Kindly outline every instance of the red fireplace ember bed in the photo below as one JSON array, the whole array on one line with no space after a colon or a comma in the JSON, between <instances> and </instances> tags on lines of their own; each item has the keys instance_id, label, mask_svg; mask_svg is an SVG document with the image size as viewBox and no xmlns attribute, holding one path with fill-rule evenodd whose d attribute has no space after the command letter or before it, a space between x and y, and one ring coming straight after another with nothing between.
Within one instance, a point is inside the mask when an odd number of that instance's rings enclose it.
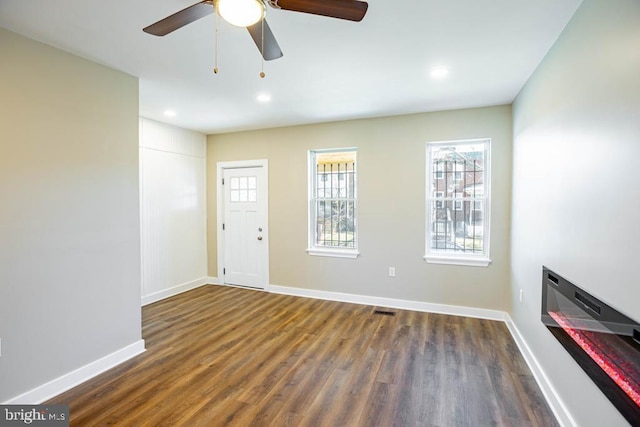
<instances>
[{"instance_id":1,"label":"red fireplace ember bed","mask_svg":"<svg viewBox=\"0 0 640 427\"><path fill-rule=\"evenodd\" d=\"M632 358L638 356L634 354L634 349L616 336L609 333L593 332L585 329L587 325L578 319L572 319L559 312L549 312L549 314L567 333L634 402L640 407L640 379L638 375L640 371L640 363Z\"/></svg>"}]
</instances>

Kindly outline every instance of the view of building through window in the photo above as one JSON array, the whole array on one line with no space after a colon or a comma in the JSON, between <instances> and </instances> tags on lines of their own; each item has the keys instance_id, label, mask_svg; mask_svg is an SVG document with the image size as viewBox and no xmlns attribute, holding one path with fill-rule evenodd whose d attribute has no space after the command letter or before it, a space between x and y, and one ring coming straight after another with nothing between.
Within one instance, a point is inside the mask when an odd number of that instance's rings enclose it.
<instances>
[{"instance_id":1,"label":"view of building through window","mask_svg":"<svg viewBox=\"0 0 640 427\"><path fill-rule=\"evenodd\" d=\"M311 152L311 157L315 171L312 177L311 214L312 221L313 245L317 247L354 249L357 247L356 216L357 205L356 192L357 175L356 168L356 151L348 151L336 150L334 151L317 151Z\"/></svg>"},{"instance_id":2,"label":"view of building through window","mask_svg":"<svg viewBox=\"0 0 640 427\"><path fill-rule=\"evenodd\" d=\"M428 179L429 191L427 195L429 214L428 212L427 252L440 253L486 255L486 244L488 236L488 225L485 221L487 211L488 175L487 165L488 140L428 144L428 161L430 173Z\"/></svg>"}]
</instances>

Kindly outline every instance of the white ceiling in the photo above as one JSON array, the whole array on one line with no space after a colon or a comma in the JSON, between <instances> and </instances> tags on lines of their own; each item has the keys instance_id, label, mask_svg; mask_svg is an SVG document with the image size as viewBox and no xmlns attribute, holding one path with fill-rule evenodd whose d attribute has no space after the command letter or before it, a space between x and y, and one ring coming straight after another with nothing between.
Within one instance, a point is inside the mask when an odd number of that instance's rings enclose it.
<instances>
[{"instance_id":1,"label":"white ceiling","mask_svg":"<svg viewBox=\"0 0 640 427\"><path fill-rule=\"evenodd\" d=\"M549 49L582 0L369 0L369 11L360 23L267 8L267 20L284 53L284 57L264 64L266 78L260 79L261 64L259 52L246 30L219 21L218 75L214 74L214 15L210 15L164 37L155 37L142 32L143 27L197 2L192 0L0 0L0 26L138 77L140 81L140 115L207 134L348 119L506 104L511 102ZM450 73L444 80L434 80L428 76L434 66L446 66ZM270 103L258 103L256 97L260 92L272 95ZM177 116L169 118L162 114L167 109L176 110Z\"/></svg>"}]
</instances>

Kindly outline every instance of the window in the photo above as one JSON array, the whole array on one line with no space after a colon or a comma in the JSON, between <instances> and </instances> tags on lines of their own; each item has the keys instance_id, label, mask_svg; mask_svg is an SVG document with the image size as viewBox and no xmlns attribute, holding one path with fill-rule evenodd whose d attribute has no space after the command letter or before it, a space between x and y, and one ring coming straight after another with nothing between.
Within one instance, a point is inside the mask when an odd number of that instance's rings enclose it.
<instances>
[{"instance_id":1,"label":"window","mask_svg":"<svg viewBox=\"0 0 640 427\"><path fill-rule=\"evenodd\" d=\"M232 203L241 202L257 202L257 176L242 176L240 177L232 177L230 181L230 200Z\"/></svg>"},{"instance_id":2,"label":"window","mask_svg":"<svg viewBox=\"0 0 640 427\"><path fill-rule=\"evenodd\" d=\"M426 216L427 220L426 229L425 258L426 262L485 266L489 264L490 158L490 139L427 143L427 179Z\"/></svg>"},{"instance_id":3,"label":"window","mask_svg":"<svg viewBox=\"0 0 640 427\"><path fill-rule=\"evenodd\" d=\"M436 179L443 179L444 177L444 175L443 164L442 164L438 162L435 165L434 172L435 176L433 177Z\"/></svg>"},{"instance_id":4,"label":"window","mask_svg":"<svg viewBox=\"0 0 640 427\"><path fill-rule=\"evenodd\" d=\"M464 168L465 167L463 163L455 162L453 166L454 168L454 179L455 181L459 181L463 180L463 176L465 171Z\"/></svg>"},{"instance_id":5,"label":"window","mask_svg":"<svg viewBox=\"0 0 640 427\"><path fill-rule=\"evenodd\" d=\"M358 256L357 243L357 187L356 148L320 150L313 150L309 152L309 245L307 252L312 255L332 256L354 258Z\"/></svg>"},{"instance_id":6,"label":"window","mask_svg":"<svg viewBox=\"0 0 640 427\"><path fill-rule=\"evenodd\" d=\"M463 204L464 202L462 198L463 197L463 193L459 192L455 192L454 195L453 209L457 211L459 211L463 210Z\"/></svg>"},{"instance_id":7,"label":"window","mask_svg":"<svg viewBox=\"0 0 640 427\"><path fill-rule=\"evenodd\" d=\"M442 191L435 191L434 193L434 197L435 203L437 208L443 208L444 205L442 200L444 196L444 192Z\"/></svg>"}]
</instances>

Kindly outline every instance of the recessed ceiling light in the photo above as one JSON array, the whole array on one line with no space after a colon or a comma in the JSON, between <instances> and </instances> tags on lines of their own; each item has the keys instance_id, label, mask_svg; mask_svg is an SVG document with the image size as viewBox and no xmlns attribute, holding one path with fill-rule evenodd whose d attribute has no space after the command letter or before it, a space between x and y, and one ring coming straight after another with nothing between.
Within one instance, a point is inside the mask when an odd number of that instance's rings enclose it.
<instances>
[{"instance_id":1,"label":"recessed ceiling light","mask_svg":"<svg viewBox=\"0 0 640 427\"><path fill-rule=\"evenodd\" d=\"M165 116L170 117L174 117L176 116L176 112L173 110L165 110L164 113Z\"/></svg>"},{"instance_id":2,"label":"recessed ceiling light","mask_svg":"<svg viewBox=\"0 0 640 427\"><path fill-rule=\"evenodd\" d=\"M264 94L259 94L256 99L257 99L258 102L265 103L270 101L271 100L271 96L268 94L262 93Z\"/></svg>"},{"instance_id":3,"label":"recessed ceiling light","mask_svg":"<svg viewBox=\"0 0 640 427\"><path fill-rule=\"evenodd\" d=\"M436 67L431 70L430 75L432 78L437 79L441 79L445 78L448 74L449 72L447 68L443 67L439 66L441 67Z\"/></svg>"}]
</instances>

